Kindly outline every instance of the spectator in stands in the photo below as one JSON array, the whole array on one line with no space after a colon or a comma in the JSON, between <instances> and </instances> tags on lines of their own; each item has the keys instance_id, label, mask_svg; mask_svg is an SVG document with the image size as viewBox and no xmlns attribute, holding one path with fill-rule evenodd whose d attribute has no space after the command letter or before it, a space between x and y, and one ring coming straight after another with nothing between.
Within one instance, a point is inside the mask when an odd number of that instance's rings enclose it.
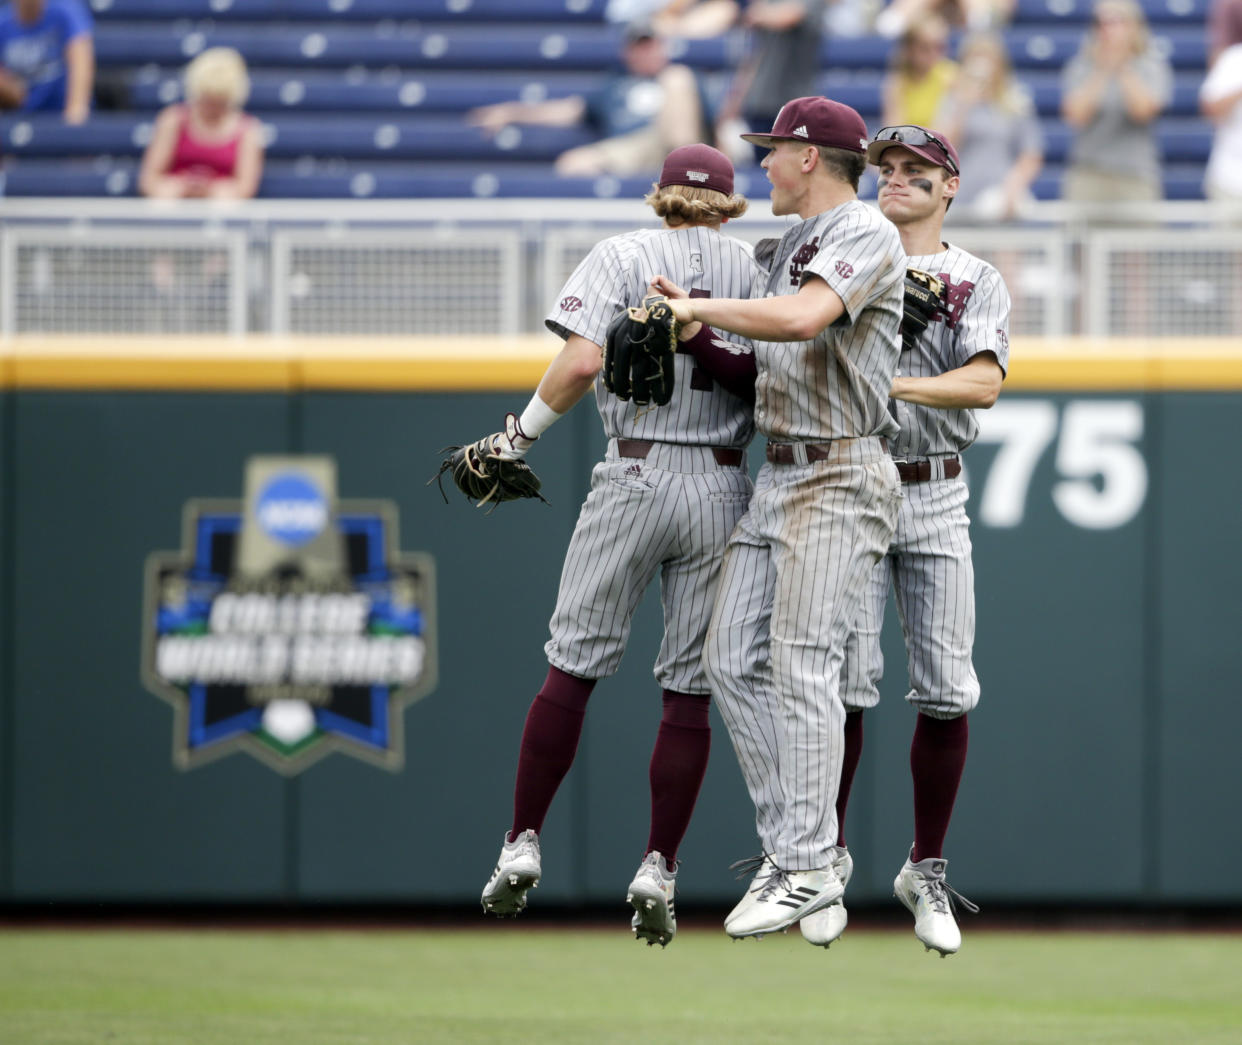
<instances>
[{"instance_id":1,"label":"spectator in stands","mask_svg":"<svg viewBox=\"0 0 1242 1045\"><path fill-rule=\"evenodd\" d=\"M947 57L949 27L940 16L930 15L909 29L891 54L889 68L881 84L882 107L881 126L893 126L911 124L927 127L935 126L938 113L957 74L957 64Z\"/></svg>"},{"instance_id":2,"label":"spectator in stands","mask_svg":"<svg viewBox=\"0 0 1242 1045\"><path fill-rule=\"evenodd\" d=\"M0 107L27 111L60 110L66 123L81 124L89 118L95 71L92 16L80 0L14 0L0 12Z\"/></svg>"},{"instance_id":3,"label":"spectator in stands","mask_svg":"<svg viewBox=\"0 0 1242 1045\"><path fill-rule=\"evenodd\" d=\"M738 133L767 133L781 108L789 99L819 94L817 83L820 70L820 50L823 32L825 0L751 0L742 12L741 24L751 31L751 49L738 70L716 120L716 136L722 150L739 160L736 145ZM770 149L754 146L755 162L759 162Z\"/></svg>"},{"instance_id":4,"label":"spectator in stands","mask_svg":"<svg viewBox=\"0 0 1242 1045\"><path fill-rule=\"evenodd\" d=\"M1207 22L1208 40L1208 66L1212 67L1221 53L1227 48L1235 44L1242 43L1242 0L1212 0Z\"/></svg>"},{"instance_id":5,"label":"spectator in stands","mask_svg":"<svg viewBox=\"0 0 1242 1045\"><path fill-rule=\"evenodd\" d=\"M639 21L627 27L622 47L623 71L609 77L599 90L588 96L578 95L538 102L502 102L469 111L466 121L492 135L513 123L568 127L587 123L604 136L600 141L568 150L556 159L556 172L564 176L627 175L660 168L667 153L680 146L700 142L704 135L703 107L697 79L688 67L670 62L666 43L649 22Z\"/></svg>"},{"instance_id":6,"label":"spectator in stands","mask_svg":"<svg viewBox=\"0 0 1242 1045\"><path fill-rule=\"evenodd\" d=\"M1242 43L1236 43L1221 52L1211 67L1199 95L1201 111L1216 124L1216 131L1204 181L1205 194L1210 199L1242 203Z\"/></svg>"},{"instance_id":7,"label":"spectator in stands","mask_svg":"<svg viewBox=\"0 0 1242 1045\"><path fill-rule=\"evenodd\" d=\"M999 28L1009 23L1016 5L1016 0L893 0L877 16L875 22L876 33L891 39L897 39L930 17L938 17L955 29L981 30Z\"/></svg>"},{"instance_id":8,"label":"spectator in stands","mask_svg":"<svg viewBox=\"0 0 1242 1045\"><path fill-rule=\"evenodd\" d=\"M989 220L1007 220L1022 216L1034 200L1030 187L1043 165L1043 135L1030 95L1014 77L1008 49L1001 35L991 31L972 34L964 39L958 51L959 72L942 105L935 125L949 140L957 143L962 169L967 172L954 199L957 208Z\"/></svg>"},{"instance_id":9,"label":"spectator in stands","mask_svg":"<svg viewBox=\"0 0 1242 1045\"><path fill-rule=\"evenodd\" d=\"M247 199L256 195L262 172L264 145L258 120L242 111L250 90L246 63L235 49L219 47L205 50L187 65L184 74L186 104L173 104L160 111L143 158L139 179L139 192L148 197L181 198Z\"/></svg>"},{"instance_id":10,"label":"spectator in stands","mask_svg":"<svg viewBox=\"0 0 1242 1045\"><path fill-rule=\"evenodd\" d=\"M685 39L702 39L716 37L727 31L737 20L739 5L733 0L609 0L605 12L606 20L615 23L629 24L641 20L649 20L660 35Z\"/></svg>"},{"instance_id":11,"label":"spectator in stands","mask_svg":"<svg viewBox=\"0 0 1242 1045\"><path fill-rule=\"evenodd\" d=\"M1062 74L1062 115L1074 132L1062 195L1068 202L1158 201L1163 195L1160 157L1154 122L1171 98L1172 70L1167 60L1152 44L1143 12L1135 0L1097 0L1092 27L1077 55L1068 62Z\"/></svg>"}]
</instances>

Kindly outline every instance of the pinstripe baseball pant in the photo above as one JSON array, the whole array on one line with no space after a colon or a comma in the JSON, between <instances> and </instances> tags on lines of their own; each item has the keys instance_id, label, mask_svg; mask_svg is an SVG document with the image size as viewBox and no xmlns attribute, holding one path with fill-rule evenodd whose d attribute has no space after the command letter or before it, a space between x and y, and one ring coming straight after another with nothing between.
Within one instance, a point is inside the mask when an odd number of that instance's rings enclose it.
<instances>
[{"instance_id":1,"label":"pinstripe baseball pant","mask_svg":"<svg viewBox=\"0 0 1242 1045\"><path fill-rule=\"evenodd\" d=\"M854 633L847 642L842 677L842 699L848 711L876 707L884 665L880 638L889 587L893 587L906 646L911 689L905 698L921 712L936 718L955 718L975 708L981 691L972 661L976 616L969 522L966 512L967 485L959 478L906 484L897 530L886 556L873 568Z\"/></svg>"},{"instance_id":2,"label":"pinstripe baseball pant","mask_svg":"<svg viewBox=\"0 0 1242 1045\"><path fill-rule=\"evenodd\" d=\"M896 468L877 439L838 440L831 458L804 465L764 465L750 506L730 540L705 649L705 667L756 809L757 830L764 848L783 869L802 870L826 867L836 835L835 799L841 771L844 711L839 692L841 658L872 568L890 545L901 497Z\"/></svg>"},{"instance_id":3,"label":"pinstripe baseball pant","mask_svg":"<svg viewBox=\"0 0 1242 1045\"><path fill-rule=\"evenodd\" d=\"M745 468L719 466L709 448L656 443L645 459L621 458L615 440L610 440L607 458L593 469L591 491L583 504L566 557L546 651L550 664L580 678L598 679L615 673L627 645L633 614L650 581L660 572L665 631L653 674L662 688L682 693L707 694L709 690L702 663L703 641L716 590L726 541L749 501L752 485Z\"/></svg>"}]
</instances>

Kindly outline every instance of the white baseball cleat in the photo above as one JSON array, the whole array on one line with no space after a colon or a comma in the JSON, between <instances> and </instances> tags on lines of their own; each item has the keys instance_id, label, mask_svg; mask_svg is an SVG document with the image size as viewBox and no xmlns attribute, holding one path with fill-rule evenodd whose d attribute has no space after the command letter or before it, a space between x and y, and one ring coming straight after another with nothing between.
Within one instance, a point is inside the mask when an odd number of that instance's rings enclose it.
<instances>
[{"instance_id":1,"label":"white baseball cleat","mask_svg":"<svg viewBox=\"0 0 1242 1045\"><path fill-rule=\"evenodd\" d=\"M669 872L664 856L655 850L645 857L627 891L627 901L635 910L631 924L637 940L646 940L649 946L659 943L662 947L667 945L676 933L676 921L674 903L676 871Z\"/></svg>"},{"instance_id":2,"label":"white baseball cleat","mask_svg":"<svg viewBox=\"0 0 1242 1045\"><path fill-rule=\"evenodd\" d=\"M799 926L804 939L809 943L827 948L842 935L847 925L848 918L843 899L812 913L801 920ZM852 876L853 864L852 856L847 847L835 846L831 849L832 867L841 881L843 891Z\"/></svg>"},{"instance_id":3,"label":"white baseball cleat","mask_svg":"<svg viewBox=\"0 0 1242 1045\"><path fill-rule=\"evenodd\" d=\"M776 868L768 854L763 854L737 861L730 865L729 869L738 871L737 877L741 878L753 872L753 878L744 895L726 917L724 923L727 930L732 921L746 911L755 903L769 876Z\"/></svg>"},{"instance_id":4,"label":"white baseball cleat","mask_svg":"<svg viewBox=\"0 0 1242 1045\"><path fill-rule=\"evenodd\" d=\"M759 893L749 907L726 924L726 931L732 938L759 937L767 933L783 930L793 923L839 899L843 892L842 883L831 866L820 869L803 871L788 871L775 866Z\"/></svg>"},{"instance_id":5,"label":"white baseball cleat","mask_svg":"<svg viewBox=\"0 0 1242 1045\"><path fill-rule=\"evenodd\" d=\"M947 860L940 858L928 858L915 863L908 858L894 882L894 895L915 915L915 934L928 951L937 950L942 958L958 951L961 945L961 933L953 914L954 899L972 913L978 913L978 907L948 886L945 878Z\"/></svg>"},{"instance_id":6,"label":"white baseball cleat","mask_svg":"<svg viewBox=\"0 0 1242 1045\"><path fill-rule=\"evenodd\" d=\"M529 889L537 887L541 876L541 857L538 836L534 830L528 829L519 833L512 842L505 840L494 871L482 892L481 901L484 911L499 916L516 915L526 908L526 894Z\"/></svg>"}]
</instances>

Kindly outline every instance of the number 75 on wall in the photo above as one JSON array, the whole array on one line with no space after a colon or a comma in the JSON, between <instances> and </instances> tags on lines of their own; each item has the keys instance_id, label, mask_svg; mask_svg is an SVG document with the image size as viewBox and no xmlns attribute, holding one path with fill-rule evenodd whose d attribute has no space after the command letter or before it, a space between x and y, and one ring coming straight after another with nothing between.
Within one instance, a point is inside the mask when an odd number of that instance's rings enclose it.
<instances>
[{"instance_id":1,"label":"number 75 on wall","mask_svg":"<svg viewBox=\"0 0 1242 1045\"><path fill-rule=\"evenodd\" d=\"M999 446L979 493L978 521L984 526L1010 529L1022 524L1032 477L1051 444L1056 443L1054 467L1057 477L1051 486L1051 500L1064 518L1074 526L1100 530L1120 527L1133 519L1143 505L1148 487L1148 466L1138 444L1144 434L1144 406L1136 400L1073 400L1060 405L1049 400L1001 400L992 409L975 414L981 425L977 443Z\"/></svg>"}]
</instances>

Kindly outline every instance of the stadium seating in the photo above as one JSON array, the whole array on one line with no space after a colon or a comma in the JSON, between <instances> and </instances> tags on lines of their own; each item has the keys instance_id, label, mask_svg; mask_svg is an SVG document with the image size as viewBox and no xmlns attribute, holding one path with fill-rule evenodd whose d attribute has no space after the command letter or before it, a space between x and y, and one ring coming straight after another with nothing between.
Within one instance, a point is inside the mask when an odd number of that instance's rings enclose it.
<instances>
[{"instance_id":1,"label":"stadium seating","mask_svg":"<svg viewBox=\"0 0 1242 1045\"><path fill-rule=\"evenodd\" d=\"M100 79L123 83L128 109L97 112L87 126L67 127L53 114L7 114L0 123L9 195L134 194L137 166L157 109L181 98L183 64L207 46L237 46L252 67L252 92L248 107L264 124L268 159L260 192L265 197L609 196L644 192L652 178L561 179L552 174L551 162L562 150L590 139L583 128L511 127L490 138L463 120L472 107L507 100L537 100L590 92L619 61L621 29L605 22L603 0L214 0L93 0ZM1143 0L1154 34L1177 71L1172 103L1157 127L1166 162L1166 191L1170 198L1197 198L1213 130L1198 114L1197 93L1204 72L1206 0ZM1059 119L1061 69L1080 47L1092 0L1019 0L1015 22L1005 33L1018 74L1031 92L1046 132L1046 167L1034 190L1042 198L1056 197L1071 134ZM820 91L858 108L870 125L878 118L881 78L892 44L879 37L825 40ZM675 42L676 57L698 71L709 106L722 99L745 42L736 32L715 40ZM765 194L767 182L757 170L740 172L754 193Z\"/></svg>"}]
</instances>

